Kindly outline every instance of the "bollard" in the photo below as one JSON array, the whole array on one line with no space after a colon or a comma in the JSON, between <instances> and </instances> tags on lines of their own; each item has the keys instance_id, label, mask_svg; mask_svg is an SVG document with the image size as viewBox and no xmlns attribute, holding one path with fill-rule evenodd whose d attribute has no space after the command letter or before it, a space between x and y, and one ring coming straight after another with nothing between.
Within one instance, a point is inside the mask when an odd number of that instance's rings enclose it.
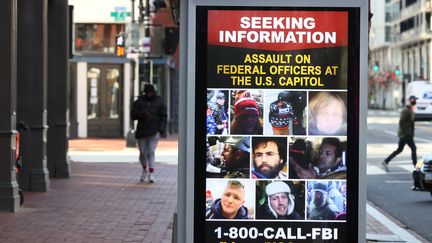
<instances>
[{"instance_id":1,"label":"bollard","mask_svg":"<svg viewBox=\"0 0 432 243\"><path fill-rule=\"evenodd\" d=\"M174 243L177 243L177 213L174 213L173 222L172 237L172 241L170 242Z\"/></svg>"}]
</instances>

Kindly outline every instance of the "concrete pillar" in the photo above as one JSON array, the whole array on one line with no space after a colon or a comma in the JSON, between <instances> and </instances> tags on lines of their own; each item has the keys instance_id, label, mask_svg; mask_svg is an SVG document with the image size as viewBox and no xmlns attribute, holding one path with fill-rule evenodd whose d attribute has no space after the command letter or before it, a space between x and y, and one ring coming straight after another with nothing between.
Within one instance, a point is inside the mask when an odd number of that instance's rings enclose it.
<instances>
[{"instance_id":1,"label":"concrete pillar","mask_svg":"<svg viewBox=\"0 0 432 243\"><path fill-rule=\"evenodd\" d=\"M24 121L29 129L22 134L21 150L23 157L23 167L22 171L19 175L19 184L23 190L40 191L49 191L49 180L47 166L46 150L47 132L48 128L47 121L47 0L19 0L18 5L18 48L17 52L18 56L17 77L18 81L17 90L17 114L18 120Z\"/></svg>"},{"instance_id":2,"label":"concrete pillar","mask_svg":"<svg viewBox=\"0 0 432 243\"><path fill-rule=\"evenodd\" d=\"M123 96L123 111L124 109L123 116L123 137L126 137L128 132L130 129L130 122L131 124L130 117L130 110L132 106L131 101L131 85L133 81L131 75L132 71L131 68L132 68L130 63L125 63L124 67L123 88L124 91Z\"/></svg>"},{"instance_id":3,"label":"concrete pillar","mask_svg":"<svg viewBox=\"0 0 432 243\"><path fill-rule=\"evenodd\" d=\"M86 138L87 136L87 80L87 63L85 62L78 62L77 65L77 109L78 131L78 137L82 138Z\"/></svg>"},{"instance_id":4,"label":"concrete pillar","mask_svg":"<svg viewBox=\"0 0 432 243\"><path fill-rule=\"evenodd\" d=\"M20 206L19 201L18 186L14 169L15 163L15 149L16 129L16 45L17 5L17 0L7 0L2 2L2 6L0 9L0 29L2 29L2 33L0 36L0 44L2 47L2 55L0 55L0 82L2 87L0 90L0 111L2 115L2 119L0 119L0 211L10 211L14 212L18 210Z\"/></svg>"},{"instance_id":5,"label":"concrete pillar","mask_svg":"<svg viewBox=\"0 0 432 243\"><path fill-rule=\"evenodd\" d=\"M47 149L47 163L50 177L68 178L70 174L69 160L67 155L68 147L68 130L69 120L67 106L68 108L69 92L69 9L67 0L49 0L48 3L48 92L48 124L49 128L48 132Z\"/></svg>"}]
</instances>

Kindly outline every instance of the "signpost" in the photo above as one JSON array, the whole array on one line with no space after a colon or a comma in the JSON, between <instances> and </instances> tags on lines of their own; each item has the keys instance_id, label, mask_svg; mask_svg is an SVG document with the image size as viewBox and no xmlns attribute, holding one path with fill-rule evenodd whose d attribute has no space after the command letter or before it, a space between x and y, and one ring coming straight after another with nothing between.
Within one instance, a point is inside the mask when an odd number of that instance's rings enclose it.
<instances>
[{"instance_id":1,"label":"signpost","mask_svg":"<svg viewBox=\"0 0 432 243\"><path fill-rule=\"evenodd\" d=\"M115 7L113 12L110 13L110 16L114 18L115 21L125 21L126 17L130 17L131 16L131 12L127 12L125 6L117 6L119 7Z\"/></svg>"},{"instance_id":2,"label":"signpost","mask_svg":"<svg viewBox=\"0 0 432 243\"><path fill-rule=\"evenodd\" d=\"M365 236L365 167L365 147L367 55L367 1L346 1L342 4L335 1L298 1L287 3L278 1L252 2L247 5L239 1L199 1L195 3L188 2L181 15L185 16L187 27L181 38L182 46L187 53L185 66L181 67L181 78L185 80L180 104L187 104L181 124L179 161L187 161L179 166L179 194L178 239L182 242L365 242Z\"/></svg>"}]
</instances>

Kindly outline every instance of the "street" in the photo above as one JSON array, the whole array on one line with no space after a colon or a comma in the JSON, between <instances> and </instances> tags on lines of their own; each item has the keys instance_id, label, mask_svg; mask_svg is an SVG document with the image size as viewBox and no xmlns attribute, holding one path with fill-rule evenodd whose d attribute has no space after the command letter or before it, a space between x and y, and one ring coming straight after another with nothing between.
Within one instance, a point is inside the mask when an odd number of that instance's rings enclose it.
<instances>
[{"instance_id":1,"label":"street","mask_svg":"<svg viewBox=\"0 0 432 243\"><path fill-rule=\"evenodd\" d=\"M429 225L432 208L432 195L428 192L418 192L410 190L413 182L411 173L413 169L411 158L411 152L408 146L405 147L403 152L391 161L389 165L390 172L387 173L377 166L384 159L397 148L398 112L392 112L370 111L368 117L368 128L367 141L368 145L367 156L367 198L376 205L390 215L398 220L409 229L417 233L422 236L430 242L432 242L432 232ZM418 159L421 159L424 155L432 153L432 122L423 122L416 122L415 139Z\"/></svg>"}]
</instances>

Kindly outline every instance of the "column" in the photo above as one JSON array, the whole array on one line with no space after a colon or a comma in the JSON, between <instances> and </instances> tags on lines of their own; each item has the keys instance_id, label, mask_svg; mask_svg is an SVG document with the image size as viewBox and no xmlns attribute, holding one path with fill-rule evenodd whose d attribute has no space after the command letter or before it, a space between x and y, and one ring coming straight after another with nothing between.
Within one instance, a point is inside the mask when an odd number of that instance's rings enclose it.
<instances>
[{"instance_id":1,"label":"column","mask_svg":"<svg viewBox=\"0 0 432 243\"><path fill-rule=\"evenodd\" d=\"M2 30L0 37L0 43L2 47L2 55L0 55L0 82L3 86L0 90L0 111L2 115L2 119L0 119L0 211L10 211L14 212L18 210L20 206L19 201L18 186L14 169L15 161L15 155L16 121L16 50L17 0L7 0L2 2L2 6L0 9L0 27Z\"/></svg>"},{"instance_id":2,"label":"column","mask_svg":"<svg viewBox=\"0 0 432 243\"><path fill-rule=\"evenodd\" d=\"M48 98L48 102L47 106L48 110L48 124L49 128L48 132L47 149L47 164L50 177L68 178L70 174L69 160L67 155L68 149L68 131L69 119L68 115L69 85L69 29L70 25L69 20L69 9L67 0L50 0L48 3Z\"/></svg>"},{"instance_id":3,"label":"column","mask_svg":"<svg viewBox=\"0 0 432 243\"><path fill-rule=\"evenodd\" d=\"M47 167L46 146L48 125L47 124L47 4L48 0L20 0L18 4L18 45L17 58L18 56L17 77L18 82L17 89L17 115L18 121L23 121L28 126L28 130L23 133L21 137L22 141L21 153L23 156L23 167L22 171L19 175L19 183L23 190L40 191L49 191L49 180Z\"/></svg>"}]
</instances>

